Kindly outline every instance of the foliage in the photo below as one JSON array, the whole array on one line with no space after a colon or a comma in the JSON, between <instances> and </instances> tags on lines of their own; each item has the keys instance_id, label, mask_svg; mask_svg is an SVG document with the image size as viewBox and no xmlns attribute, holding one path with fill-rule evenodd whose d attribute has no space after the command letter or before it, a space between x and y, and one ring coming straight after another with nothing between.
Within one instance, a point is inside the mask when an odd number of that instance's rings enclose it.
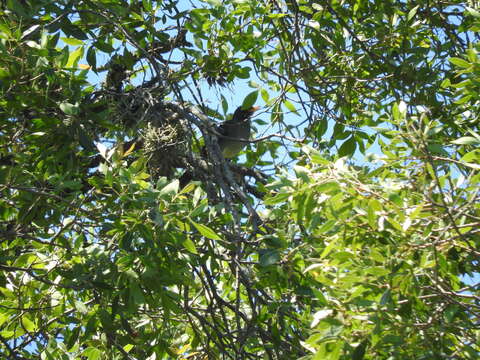
<instances>
[{"instance_id":1,"label":"foliage","mask_svg":"<svg viewBox=\"0 0 480 360\"><path fill-rule=\"evenodd\" d=\"M470 3L459 1L276 1L84 0L80 1L8 0L0 4L0 344L0 355L9 359L328 359L478 359L479 284L478 279L480 207L479 48L480 13ZM227 162L220 156L210 121L225 119L241 104L249 105L262 102L264 113L254 121L258 133L237 162ZM190 170L197 181L181 187L178 178ZM208 153L198 150L204 142Z\"/></svg>"}]
</instances>

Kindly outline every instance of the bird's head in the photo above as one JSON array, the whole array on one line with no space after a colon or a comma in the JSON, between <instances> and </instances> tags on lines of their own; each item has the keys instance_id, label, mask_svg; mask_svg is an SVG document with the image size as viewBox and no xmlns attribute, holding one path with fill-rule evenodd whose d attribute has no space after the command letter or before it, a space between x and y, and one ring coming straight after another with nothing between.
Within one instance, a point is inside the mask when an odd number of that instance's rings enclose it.
<instances>
[{"instance_id":1,"label":"bird's head","mask_svg":"<svg viewBox=\"0 0 480 360\"><path fill-rule=\"evenodd\" d=\"M249 108L245 109L241 106L235 110L235 111L231 120L241 122L249 119L260 107L257 106L253 106Z\"/></svg>"}]
</instances>

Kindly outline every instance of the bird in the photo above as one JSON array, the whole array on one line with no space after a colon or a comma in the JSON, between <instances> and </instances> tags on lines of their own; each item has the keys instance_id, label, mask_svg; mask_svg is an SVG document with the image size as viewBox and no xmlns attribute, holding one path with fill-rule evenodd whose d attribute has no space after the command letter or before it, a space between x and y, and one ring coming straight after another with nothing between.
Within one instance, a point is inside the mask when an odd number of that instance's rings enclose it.
<instances>
[{"instance_id":1,"label":"bird","mask_svg":"<svg viewBox=\"0 0 480 360\"><path fill-rule=\"evenodd\" d=\"M240 105L235 111L231 119L220 124L216 130L219 135L218 142L222 155L226 158L233 158L246 146L251 134L251 122L250 120L253 115L260 107L254 106L244 109Z\"/></svg>"},{"instance_id":2,"label":"bird","mask_svg":"<svg viewBox=\"0 0 480 360\"><path fill-rule=\"evenodd\" d=\"M235 111L231 119L224 122L215 128L215 133L218 134L218 144L224 158L228 159L236 156L247 144L251 134L251 118L260 107L254 106L246 108L240 106ZM194 175L189 171L186 171L180 178L180 186L183 187L191 181ZM204 146L199 153L203 158L207 158L207 153Z\"/></svg>"}]
</instances>

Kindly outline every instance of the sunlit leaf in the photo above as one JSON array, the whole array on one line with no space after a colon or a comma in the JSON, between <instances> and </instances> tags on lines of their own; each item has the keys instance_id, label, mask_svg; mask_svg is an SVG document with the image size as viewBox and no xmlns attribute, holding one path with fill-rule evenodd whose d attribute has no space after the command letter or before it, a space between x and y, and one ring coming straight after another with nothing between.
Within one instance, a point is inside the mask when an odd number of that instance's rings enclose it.
<instances>
[{"instance_id":1,"label":"sunlit leaf","mask_svg":"<svg viewBox=\"0 0 480 360\"><path fill-rule=\"evenodd\" d=\"M476 145L480 144L480 139L474 137L466 136L451 141L451 143L459 145Z\"/></svg>"},{"instance_id":2,"label":"sunlit leaf","mask_svg":"<svg viewBox=\"0 0 480 360\"><path fill-rule=\"evenodd\" d=\"M203 224L197 223L191 220L190 221L200 234L210 239L215 240L221 240L222 238L210 228L207 226Z\"/></svg>"},{"instance_id":3,"label":"sunlit leaf","mask_svg":"<svg viewBox=\"0 0 480 360\"><path fill-rule=\"evenodd\" d=\"M455 65L463 68L467 68L471 66L471 64L467 61L463 59L455 57L453 57L449 59L450 62Z\"/></svg>"},{"instance_id":4,"label":"sunlit leaf","mask_svg":"<svg viewBox=\"0 0 480 360\"><path fill-rule=\"evenodd\" d=\"M66 67L69 68L77 66L77 64L79 60L83 55L84 51L84 47L82 45L72 52L70 52L69 57L67 62Z\"/></svg>"},{"instance_id":5,"label":"sunlit leaf","mask_svg":"<svg viewBox=\"0 0 480 360\"><path fill-rule=\"evenodd\" d=\"M190 252L194 254L198 254L198 252L194 243L190 238L186 238L183 242L183 246Z\"/></svg>"}]
</instances>

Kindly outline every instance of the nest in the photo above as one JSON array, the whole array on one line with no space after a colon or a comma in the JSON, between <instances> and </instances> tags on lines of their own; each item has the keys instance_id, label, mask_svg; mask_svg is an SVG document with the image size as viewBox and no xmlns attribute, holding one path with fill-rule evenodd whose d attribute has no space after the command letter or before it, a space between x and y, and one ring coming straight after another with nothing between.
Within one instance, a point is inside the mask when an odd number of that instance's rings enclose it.
<instances>
[{"instance_id":1,"label":"nest","mask_svg":"<svg viewBox=\"0 0 480 360\"><path fill-rule=\"evenodd\" d=\"M143 144L143 148L148 160L148 164L152 178L157 179L162 176L173 179L176 168L185 167L185 159L190 150L192 135L190 129L187 125L186 121L179 114L168 108L158 105L153 108L146 120L146 125L142 132Z\"/></svg>"},{"instance_id":2,"label":"nest","mask_svg":"<svg viewBox=\"0 0 480 360\"><path fill-rule=\"evenodd\" d=\"M164 92L161 87L153 88L144 88L138 87L132 91L124 92L108 91L107 102L111 108L111 112L115 122L122 125L126 131L130 133L136 143L141 145L142 150L147 160L149 171L154 182L160 177L174 178L177 168L185 168L191 147L193 132L186 119L179 113L160 100L164 98Z\"/></svg>"}]
</instances>

